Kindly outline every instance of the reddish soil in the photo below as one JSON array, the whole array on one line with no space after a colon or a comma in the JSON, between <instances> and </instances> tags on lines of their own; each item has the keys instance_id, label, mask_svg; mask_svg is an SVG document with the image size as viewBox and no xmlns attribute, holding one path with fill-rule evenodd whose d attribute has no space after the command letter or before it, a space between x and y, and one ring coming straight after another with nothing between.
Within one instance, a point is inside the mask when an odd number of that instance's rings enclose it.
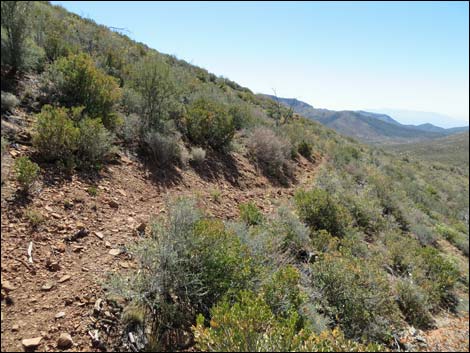
<instances>
[{"instance_id":1,"label":"reddish soil","mask_svg":"<svg viewBox=\"0 0 470 353\"><path fill-rule=\"evenodd\" d=\"M252 200L266 213L271 213L279 203L287 200L298 186L311 184L320 163L313 163L301 157L295 168L295 181L287 187L273 185L271 181L261 175L245 157L235 153L228 159L210 158L199 168L176 169L168 176L154 176L146 170L140 162L121 155L118 164L106 166L95 181L83 179L76 175L69 179L57 177L46 169L30 201L26 202L16 194L17 186L9 169L13 159L28 152L28 147L23 146L18 150L9 150L1 169L7 179L2 187L1 212L1 273L2 279L1 334L1 351L24 351L22 340L42 336L37 351L55 351L60 333L70 333L74 343L69 351L86 351L95 350L89 332L96 320L93 316L93 308L97 299L104 296L101 285L109 273L127 270L135 266L125 248L139 240L140 236L136 229L143 222L148 223L153 217L164 214L166 201L180 195L195 195L200 206L210 215L224 219L231 219L238 215L238 204ZM33 227L26 210L33 210L41 214L44 219L40 225ZM90 234L72 241L64 240L74 235L82 228L88 230ZM28 261L27 248L32 241L32 264ZM99 193L93 197L87 191L93 184ZM110 254L110 249L121 249L119 256ZM42 287L48 284L54 285L48 291Z\"/></svg>"}]
</instances>

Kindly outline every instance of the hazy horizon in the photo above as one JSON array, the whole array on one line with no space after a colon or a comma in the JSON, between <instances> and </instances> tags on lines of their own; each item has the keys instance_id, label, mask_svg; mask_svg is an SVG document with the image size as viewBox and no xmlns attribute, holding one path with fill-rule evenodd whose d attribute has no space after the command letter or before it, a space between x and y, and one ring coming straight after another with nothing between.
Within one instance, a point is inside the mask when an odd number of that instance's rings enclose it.
<instances>
[{"instance_id":1,"label":"hazy horizon","mask_svg":"<svg viewBox=\"0 0 470 353\"><path fill-rule=\"evenodd\" d=\"M200 2L191 3L151 2L116 2L111 6L104 2L71 2L51 1L77 14L88 17L103 25L125 28L130 37L166 54L171 54L218 75L226 77L256 92L272 94L274 88L279 96L296 98L314 106L335 110L366 110L371 107L385 107L395 110L437 113L450 119L437 125L445 127L469 125L469 107L468 2L351 3L323 2L310 3L282 2L278 3ZM394 117L402 123L409 124L413 122Z\"/></svg>"}]
</instances>

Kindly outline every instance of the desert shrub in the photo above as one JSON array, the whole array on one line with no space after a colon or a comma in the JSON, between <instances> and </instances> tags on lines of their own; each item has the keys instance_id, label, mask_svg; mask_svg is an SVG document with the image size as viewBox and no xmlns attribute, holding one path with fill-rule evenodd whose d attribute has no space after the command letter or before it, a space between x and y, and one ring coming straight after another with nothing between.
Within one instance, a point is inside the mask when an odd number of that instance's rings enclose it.
<instances>
[{"instance_id":1,"label":"desert shrub","mask_svg":"<svg viewBox=\"0 0 470 353\"><path fill-rule=\"evenodd\" d=\"M369 340L386 342L391 338L391 334L399 322L399 310L394 300L388 280L384 272L372 263L362 259L331 255L324 255L322 259L312 264L312 285L321 295L320 299L324 309L332 319L336 319L342 328L349 337L361 338Z\"/></svg>"},{"instance_id":2,"label":"desert shrub","mask_svg":"<svg viewBox=\"0 0 470 353\"><path fill-rule=\"evenodd\" d=\"M133 299L136 304L142 305L145 309L147 321L153 323L153 335L160 341L164 333L178 328L187 329L194 321L196 312L208 313L210 307L227 292L240 290L247 287L252 275L249 256L237 237L226 229L222 221L204 219L193 203L183 198L169 206L169 215L167 221L153 224L151 237L138 244L133 251L140 264L138 272L132 273L129 278L117 277L111 282L110 287L119 294Z\"/></svg>"},{"instance_id":3,"label":"desert shrub","mask_svg":"<svg viewBox=\"0 0 470 353\"><path fill-rule=\"evenodd\" d=\"M272 130L265 128L257 128L252 133L247 141L247 145L250 155L255 159L258 164L267 175L282 179L285 175L291 173L291 166L289 160L291 146L288 141L277 136Z\"/></svg>"},{"instance_id":4,"label":"desert shrub","mask_svg":"<svg viewBox=\"0 0 470 353\"><path fill-rule=\"evenodd\" d=\"M104 162L111 150L112 144L112 137L108 130L107 131L99 119L85 118L79 122L78 127L79 131L77 145L77 157L83 167L97 167Z\"/></svg>"},{"instance_id":5,"label":"desert shrub","mask_svg":"<svg viewBox=\"0 0 470 353\"><path fill-rule=\"evenodd\" d=\"M2 35L2 46L1 50L2 54L2 64L6 63L16 70L22 69L25 63L27 52L26 40L29 34L31 27L31 10L33 5L31 1L5 1L1 3L1 23L2 31L5 30L5 36Z\"/></svg>"},{"instance_id":6,"label":"desert shrub","mask_svg":"<svg viewBox=\"0 0 470 353\"><path fill-rule=\"evenodd\" d=\"M415 224L411 226L411 230L417 237L421 245L425 246L432 245L436 245L437 239L436 235L433 232L433 230L426 226L422 224Z\"/></svg>"},{"instance_id":7,"label":"desert shrub","mask_svg":"<svg viewBox=\"0 0 470 353\"><path fill-rule=\"evenodd\" d=\"M250 111L247 107L243 106L232 106L229 110L229 114L231 115L233 120L233 124L236 130L240 130L244 128L246 128L252 125L253 121L253 117L251 115Z\"/></svg>"},{"instance_id":8,"label":"desert shrub","mask_svg":"<svg viewBox=\"0 0 470 353\"><path fill-rule=\"evenodd\" d=\"M303 301L302 295L300 289L300 273L293 265L288 265L277 270L263 287L264 298L266 303L268 304L272 312L277 316L288 317L291 312L298 312Z\"/></svg>"},{"instance_id":9,"label":"desert shrub","mask_svg":"<svg viewBox=\"0 0 470 353\"><path fill-rule=\"evenodd\" d=\"M3 112L12 111L17 105L18 107L19 102L18 98L15 95L8 92L1 91L1 111Z\"/></svg>"},{"instance_id":10,"label":"desert shrub","mask_svg":"<svg viewBox=\"0 0 470 353\"><path fill-rule=\"evenodd\" d=\"M204 351L260 352L267 351L320 351L324 352L345 351L380 351L384 349L377 345L370 345L366 346L352 341L346 340L340 330L326 331L318 336L307 330L301 330L297 328L298 317L297 313L292 313L286 318L277 318L260 295L244 291L239 294L238 299L235 303L225 300L216 305L211 311L210 327L205 327L203 315L198 316L197 323L193 328L197 349Z\"/></svg>"},{"instance_id":11,"label":"desert shrub","mask_svg":"<svg viewBox=\"0 0 470 353\"><path fill-rule=\"evenodd\" d=\"M79 136L79 129L74 126L73 121L69 118L67 109L63 108L57 108L47 105L42 108L41 112L37 117L35 132L33 136L33 145L38 151L41 157L47 161L68 161L73 160L74 154L76 150Z\"/></svg>"},{"instance_id":12,"label":"desert shrub","mask_svg":"<svg viewBox=\"0 0 470 353\"><path fill-rule=\"evenodd\" d=\"M325 230L336 236L344 236L348 222L348 214L344 207L332 196L322 189L316 189L309 191L299 190L295 195L295 201L300 218L313 230Z\"/></svg>"},{"instance_id":13,"label":"desert shrub","mask_svg":"<svg viewBox=\"0 0 470 353\"><path fill-rule=\"evenodd\" d=\"M454 229L443 224L439 224L437 225L436 225L435 229L437 232L439 234L449 241L452 242L453 242L459 237L459 233L455 230Z\"/></svg>"},{"instance_id":14,"label":"desert shrub","mask_svg":"<svg viewBox=\"0 0 470 353\"><path fill-rule=\"evenodd\" d=\"M157 165L166 167L181 162L182 151L180 143L180 137L178 133L169 134L165 134L155 131L150 131L145 133L143 138L144 148L151 161Z\"/></svg>"},{"instance_id":15,"label":"desert shrub","mask_svg":"<svg viewBox=\"0 0 470 353\"><path fill-rule=\"evenodd\" d=\"M344 146L341 146L335 149L334 153L333 158L334 161L337 166L342 166L346 165L351 162L360 158L360 151L356 148L352 146L348 145Z\"/></svg>"},{"instance_id":16,"label":"desert shrub","mask_svg":"<svg viewBox=\"0 0 470 353\"><path fill-rule=\"evenodd\" d=\"M467 257L469 257L469 241L468 237L462 236L461 236L455 240L454 245Z\"/></svg>"},{"instance_id":17,"label":"desert shrub","mask_svg":"<svg viewBox=\"0 0 470 353\"><path fill-rule=\"evenodd\" d=\"M427 328L431 326L433 322L432 316L429 312L428 298L421 288L410 281L405 279L401 279L396 283L397 298L397 302L400 309L404 315L407 322L416 327L423 328Z\"/></svg>"},{"instance_id":18,"label":"desert shrub","mask_svg":"<svg viewBox=\"0 0 470 353\"><path fill-rule=\"evenodd\" d=\"M309 159L312 157L313 146L311 144L304 140L303 140L298 144L297 148L297 152L306 158Z\"/></svg>"},{"instance_id":19,"label":"desert shrub","mask_svg":"<svg viewBox=\"0 0 470 353\"><path fill-rule=\"evenodd\" d=\"M186 132L189 138L195 143L201 145L208 145L217 150L221 150L227 147L230 143L233 137L235 130L232 117L224 106L216 102L202 98L193 102L188 108L185 120Z\"/></svg>"},{"instance_id":20,"label":"desert shrub","mask_svg":"<svg viewBox=\"0 0 470 353\"><path fill-rule=\"evenodd\" d=\"M197 147L192 147L190 153L190 160L197 164L202 164L204 161L206 157L206 152L203 148Z\"/></svg>"},{"instance_id":21,"label":"desert shrub","mask_svg":"<svg viewBox=\"0 0 470 353\"><path fill-rule=\"evenodd\" d=\"M27 156L23 156L16 159L14 166L15 171L17 180L23 192L28 193L36 180L38 179L40 169L38 165L30 160Z\"/></svg>"},{"instance_id":22,"label":"desert shrub","mask_svg":"<svg viewBox=\"0 0 470 353\"><path fill-rule=\"evenodd\" d=\"M142 126L142 122L141 117L136 114L131 114L123 117L123 122L119 130L119 135L126 143L131 145L134 144L138 144L142 134L143 129Z\"/></svg>"},{"instance_id":23,"label":"desert shrub","mask_svg":"<svg viewBox=\"0 0 470 353\"><path fill-rule=\"evenodd\" d=\"M144 106L143 99L140 93L131 87L125 86L122 90L121 104L124 111L129 114L135 114L140 115L142 112L142 107Z\"/></svg>"},{"instance_id":24,"label":"desert shrub","mask_svg":"<svg viewBox=\"0 0 470 353\"><path fill-rule=\"evenodd\" d=\"M115 128L116 124L116 116L113 112L114 105L118 102L121 96L121 91L115 78L107 75L95 66L92 58L85 53L58 58L44 73L44 78L47 90L62 104L68 107L80 106L84 107L83 113L92 118L100 118L107 129Z\"/></svg>"},{"instance_id":25,"label":"desert shrub","mask_svg":"<svg viewBox=\"0 0 470 353\"><path fill-rule=\"evenodd\" d=\"M44 222L45 220L44 216L41 213L34 209L30 208L29 208L25 210L24 214L26 218L30 224L33 228L36 228Z\"/></svg>"},{"instance_id":26,"label":"desert shrub","mask_svg":"<svg viewBox=\"0 0 470 353\"><path fill-rule=\"evenodd\" d=\"M417 254L422 262L421 261L420 271L415 271L414 275L417 282L427 292L433 311L442 306L446 307L455 305L455 299L453 291L455 285L459 277L459 272L456 266L451 262L443 257L436 249L429 247L426 247L417 249Z\"/></svg>"},{"instance_id":27,"label":"desert shrub","mask_svg":"<svg viewBox=\"0 0 470 353\"><path fill-rule=\"evenodd\" d=\"M250 203L245 203L239 204L239 208L240 214L241 219L249 225L256 225L262 223L264 218L263 215L256 205L252 202L248 202Z\"/></svg>"},{"instance_id":28,"label":"desert shrub","mask_svg":"<svg viewBox=\"0 0 470 353\"><path fill-rule=\"evenodd\" d=\"M422 291L428 298L429 310L434 311L438 311L442 307L448 307L454 305L454 298L453 289L459 277L459 273L457 267L451 262L443 257L438 250L432 247L422 247L418 241L408 236L390 234L386 237L387 255L389 265L397 275L404 276L410 276L414 279L414 283L420 287Z\"/></svg>"},{"instance_id":29,"label":"desert shrub","mask_svg":"<svg viewBox=\"0 0 470 353\"><path fill-rule=\"evenodd\" d=\"M310 233L308 227L300 221L298 217L290 210L286 207L280 207L277 211L276 216L270 222L270 226L281 240L281 250L288 253L292 256L299 257L299 255L308 250L310 244L309 233ZM304 261L308 259L301 259Z\"/></svg>"},{"instance_id":30,"label":"desert shrub","mask_svg":"<svg viewBox=\"0 0 470 353\"><path fill-rule=\"evenodd\" d=\"M127 89L124 102L130 110L141 115L144 121L144 126L148 129L160 129L160 124L171 117L172 113L178 110L178 104L179 90L174 76L170 70L170 66L157 56L153 55L147 55L135 64L130 70L129 85L132 90Z\"/></svg>"}]
</instances>

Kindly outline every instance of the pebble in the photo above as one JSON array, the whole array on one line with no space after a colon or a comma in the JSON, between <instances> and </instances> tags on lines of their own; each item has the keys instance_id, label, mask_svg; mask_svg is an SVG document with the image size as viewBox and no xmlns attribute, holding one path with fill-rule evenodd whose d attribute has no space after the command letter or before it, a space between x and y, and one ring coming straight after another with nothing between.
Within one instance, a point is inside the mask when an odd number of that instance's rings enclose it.
<instances>
[{"instance_id":1,"label":"pebble","mask_svg":"<svg viewBox=\"0 0 470 353\"><path fill-rule=\"evenodd\" d=\"M60 312L56 314L55 317L57 319L61 318L65 316L65 312Z\"/></svg>"},{"instance_id":2,"label":"pebble","mask_svg":"<svg viewBox=\"0 0 470 353\"><path fill-rule=\"evenodd\" d=\"M117 209L119 206L119 205L116 201L112 200L111 199L108 203L110 207L115 208Z\"/></svg>"},{"instance_id":3,"label":"pebble","mask_svg":"<svg viewBox=\"0 0 470 353\"><path fill-rule=\"evenodd\" d=\"M61 333L57 342L57 347L61 349L66 349L71 347L73 343L71 335L68 333Z\"/></svg>"},{"instance_id":4,"label":"pebble","mask_svg":"<svg viewBox=\"0 0 470 353\"><path fill-rule=\"evenodd\" d=\"M119 255L121 252L121 250L119 249L111 249L109 252L110 255L115 256Z\"/></svg>"},{"instance_id":5,"label":"pebble","mask_svg":"<svg viewBox=\"0 0 470 353\"><path fill-rule=\"evenodd\" d=\"M27 349L36 348L40 343L42 339L42 337L34 337L36 338L24 339L22 341L22 345Z\"/></svg>"},{"instance_id":6,"label":"pebble","mask_svg":"<svg viewBox=\"0 0 470 353\"><path fill-rule=\"evenodd\" d=\"M43 285L41 289L45 291L48 291L54 287L54 283L50 282L47 282L47 283Z\"/></svg>"},{"instance_id":7,"label":"pebble","mask_svg":"<svg viewBox=\"0 0 470 353\"><path fill-rule=\"evenodd\" d=\"M58 283L62 283L69 280L71 277L70 275L65 275L59 279L58 282Z\"/></svg>"},{"instance_id":8,"label":"pebble","mask_svg":"<svg viewBox=\"0 0 470 353\"><path fill-rule=\"evenodd\" d=\"M102 232L96 231L93 233L101 240L105 239L104 238L104 236Z\"/></svg>"}]
</instances>

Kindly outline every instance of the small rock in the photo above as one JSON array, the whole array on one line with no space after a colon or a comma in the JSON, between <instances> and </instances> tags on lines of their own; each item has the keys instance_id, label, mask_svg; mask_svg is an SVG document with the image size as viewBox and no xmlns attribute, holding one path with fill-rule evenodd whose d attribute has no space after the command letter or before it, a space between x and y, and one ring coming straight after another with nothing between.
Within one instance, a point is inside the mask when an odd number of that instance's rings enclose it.
<instances>
[{"instance_id":1,"label":"small rock","mask_svg":"<svg viewBox=\"0 0 470 353\"><path fill-rule=\"evenodd\" d=\"M12 283L8 282L10 281L4 280L2 278L1 283L1 288L8 292L9 291L13 291L15 288Z\"/></svg>"},{"instance_id":2,"label":"small rock","mask_svg":"<svg viewBox=\"0 0 470 353\"><path fill-rule=\"evenodd\" d=\"M101 309L102 299L100 298L98 299L97 299L94 305L94 313L97 314L101 311Z\"/></svg>"},{"instance_id":3,"label":"small rock","mask_svg":"<svg viewBox=\"0 0 470 353\"><path fill-rule=\"evenodd\" d=\"M121 189L117 189L116 191L123 196L125 197L128 195Z\"/></svg>"},{"instance_id":4,"label":"small rock","mask_svg":"<svg viewBox=\"0 0 470 353\"><path fill-rule=\"evenodd\" d=\"M51 213L51 214L54 218L59 219L63 217L59 214L55 213Z\"/></svg>"},{"instance_id":5,"label":"small rock","mask_svg":"<svg viewBox=\"0 0 470 353\"><path fill-rule=\"evenodd\" d=\"M44 291L48 291L54 287L54 283L50 282L47 282L47 283L43 285L41 289Z\"/></svg>"},{"instance_id":6,"label":"small rock","mask_svg":"<svg viewBox=\"0 0 470 353\"><path fill-rule=\"evenodd\" d=\"M65 316L65 312L60 312L56 314L55 317L57 319L61 318Z\"/></svg>"},{"instance_id":7,"label":"small rock","mask_svg":"<svg viewBox=\"0 0 470 353\"><path fill-rule=\"evenodd\" d=\"M104 238L104 236L102 232L96 231L93 233L101 240L105 239Z\"/></svg>"},{"instance_id":8,"label":"small rock","mask_svg":"<svg viewBox=\"0 0 470 353\"><path fill-rule=\"evenodd\" d=\"M16 331L15 332L19 330L19 325L18 324L14 324L12 327L12 331Z\"/></svg>"},{"instance_id":9,"label":"small rock","mask_svg":"<svg viewBox=\"0 0 470 353\"><path fill-rule=\"evenodd\" d=\"M117 209L119 206L119 205L116 201L112 200L111 199L108 203L110 207L115 208Z\"/></svg>"},{"instance_id":10,"label":"small rock","mask_svg":"<svg viewBox=\"0 0 470 353\"><path fill-rule=\"evenodd\" d=\"M39 345L42 339L42 337L34 337L36 338L24 339L22 340L22 344L26 349L30 349L35 348Z\"/></svg>"},{"instance_id":11,"label":"small rock","mask_svg":"<svg viewBox=\"0 0 470 353\"><path fill-rule=\"evenodd\" d=\"M82 238L86 236L88 236L89 232L90 231L84 228L81 228L80 230L73 235L65 238L69 241L74 241L78 239Z\"/></svg>"},{"instance_id":12,"label":"small rock","mask_svg":"<svg viewBox=\"0 0 470 353\"><path fill-rule=\"evenodd\" d=\"M105 245L108 249L109 248L111 247L111 243L107 241L106 240Z\"/></svg>"},{"instance_id":13,"label":"small rock","mask_svg":"<svg viewBox=\"0 0 470 353\"><path fill-rule=\"evenodd\" d=\"M118 256L121 252L121 250L119 249L111 249L109 252L110 255L114 256Z\"/></svg>"},{"instance_id":14,"label":"small rock","mask_svg":"<svg viewBox=\"0 0 470 353\"><path fill-rule=\"evenodd\" d=\"M70 348L73 344L72 337L67 333L61 333L57 342L57 347L61 349L66 349Z\"/></svg>"},{"instance_id":15,"label":"small rock","mask_svg":"<svg viewBox=\"0 0 470 353\"><path fill-rule=\"evenodd\" d=\"M65 275L59 279L58 282L58 283L62 283L67 281L72 277L69 275Z\"/></svg>"}]
</instances>

